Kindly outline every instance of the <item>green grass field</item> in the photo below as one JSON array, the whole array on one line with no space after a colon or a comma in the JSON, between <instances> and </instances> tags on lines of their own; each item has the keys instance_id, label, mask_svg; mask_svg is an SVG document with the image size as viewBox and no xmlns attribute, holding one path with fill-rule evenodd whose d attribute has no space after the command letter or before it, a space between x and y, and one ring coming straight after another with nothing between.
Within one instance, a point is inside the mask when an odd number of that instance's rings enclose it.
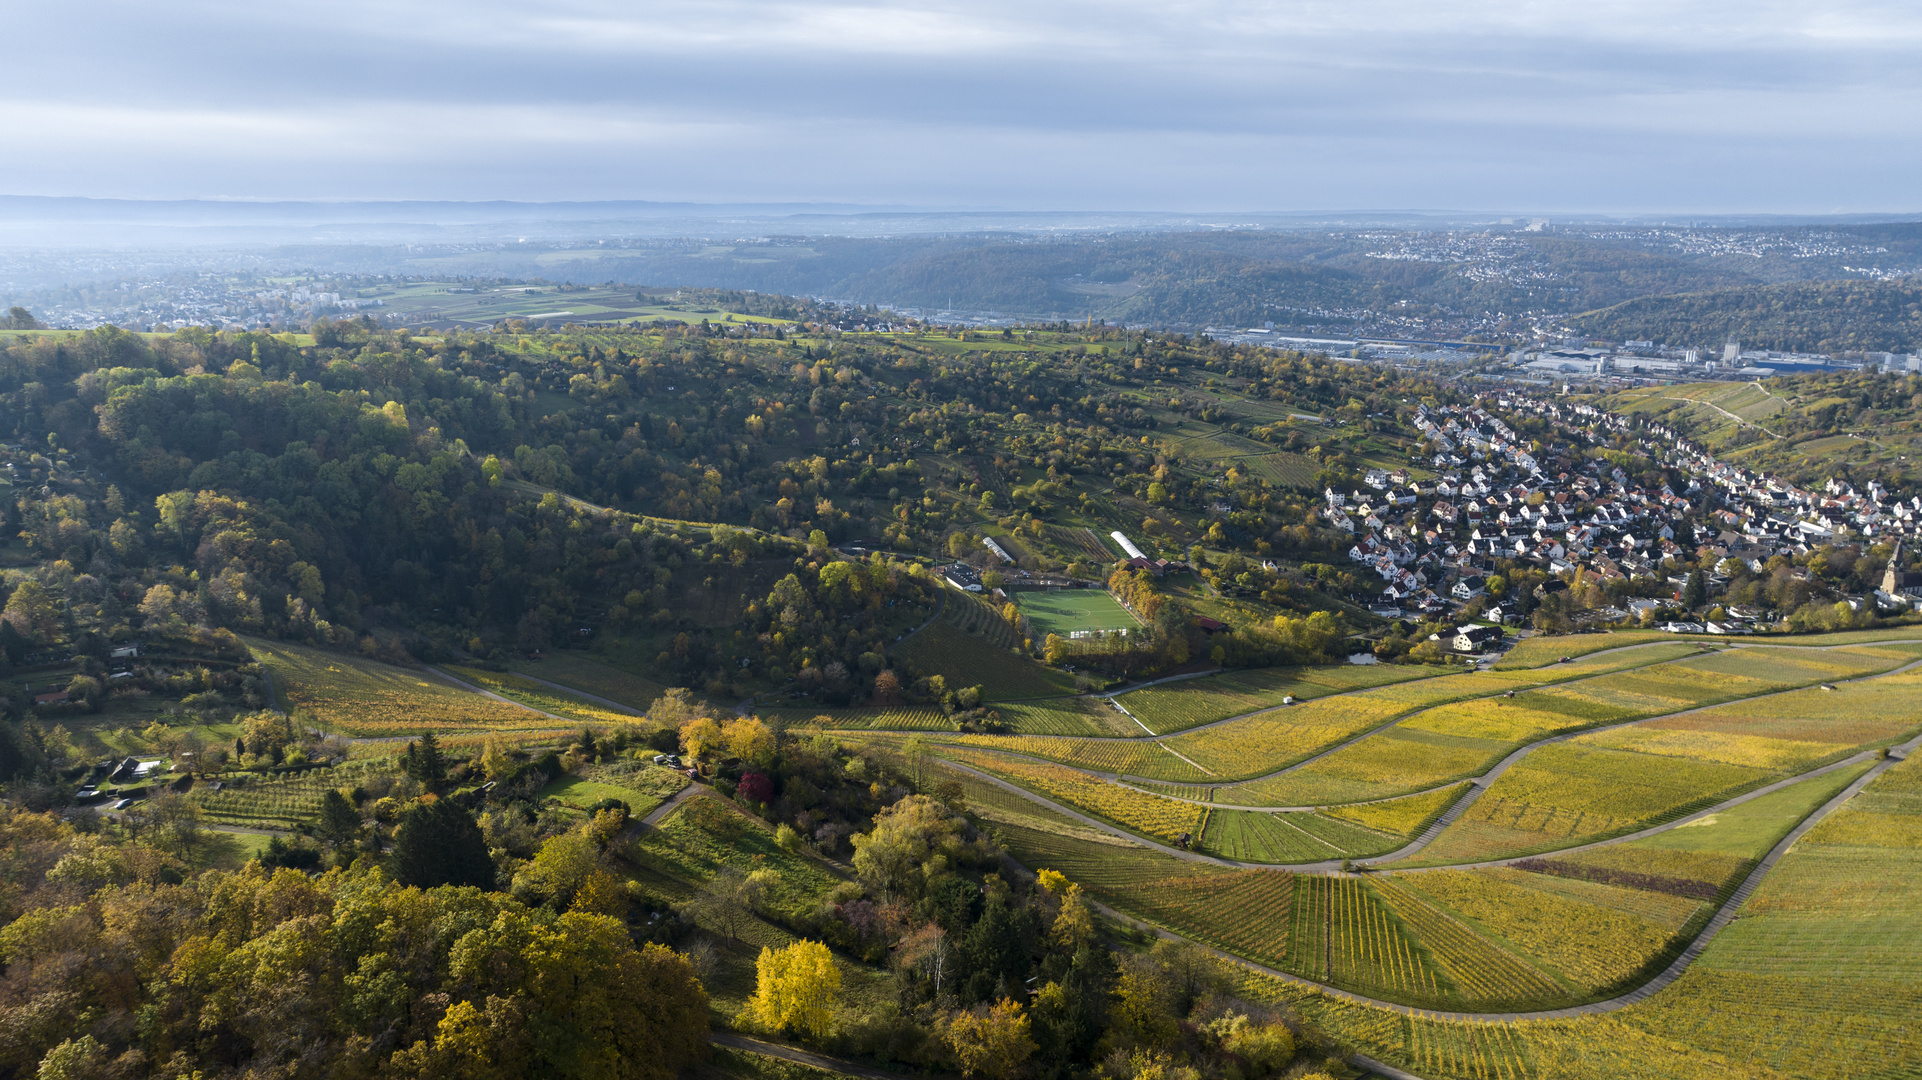
<instances>
[{"instance_id":1,"label":"green grass field","mask_svg":"<svg viewBox=\"0 0 1922 1080\"><path fill-rule=\"evenodd\" d=\"M1065 637L1079 631L1107 631L1138 628L1140 623L1105 591L1092 589L1065 589L1057 592L1023 591L1015 593L1016 603L1039 634L1053 633Z\"/></svg>"},{"instance_id":2,"label":"green grass field","mask_svg":"<svg viewBox=\"0 0 1922 1080\"><path fill-rule=\"evenodd\" d=\"M616 799L626 803L634 817L644 816L687 785L688 779L677 771L669 768L625 762L620 765L591 766L579 774L562 776L537 792L538 799L554 798L570 808L581 810L606 799Z\"/></svg>"}]
</instances>

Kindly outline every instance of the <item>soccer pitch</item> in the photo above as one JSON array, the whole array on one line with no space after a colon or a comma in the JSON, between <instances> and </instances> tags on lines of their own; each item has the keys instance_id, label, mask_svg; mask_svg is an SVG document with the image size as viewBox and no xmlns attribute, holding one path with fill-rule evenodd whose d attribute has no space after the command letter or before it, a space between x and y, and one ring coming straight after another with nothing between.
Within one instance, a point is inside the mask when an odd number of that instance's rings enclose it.
<instances>
[{"instance_id":1,"label":"soccer pitch","mask_svg":"<svg viewBox=\"0 0 1922 1080\"><path fill-rule=\"evenodd\" d=\"M1076 631L1130 629L1140 626L1139 622L1106 592L1098 589L1065 589L1057 592L1025 591L1016 594L1016 603L1040 634L1054 633L1065 637Z\"/></svg>"}]
</instances>

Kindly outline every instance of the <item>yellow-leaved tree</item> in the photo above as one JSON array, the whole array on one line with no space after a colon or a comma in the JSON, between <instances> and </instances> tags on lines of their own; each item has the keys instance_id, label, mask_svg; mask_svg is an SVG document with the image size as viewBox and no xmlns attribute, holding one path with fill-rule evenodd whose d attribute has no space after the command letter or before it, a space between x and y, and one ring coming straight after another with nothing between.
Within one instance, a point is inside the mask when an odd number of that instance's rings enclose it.
<instances>
[{"instance_id":1,"label":"yellow-leaved tree","mask_svg":"<svg viewBox=\"0 0 1922 1080\"><path fill-rule=\"evenodd\" d=\"M776 747L776 739L772 730L757 717L742 717L726 724L722 731L721 740L729 754L752 766L766 767L772 764Z\"/></svg>"},{"instance_id":2,"label":"yellow-leaved tree","mask_svg":"<svg viewBox=\"0 0 1922 1080\"><path fill-rule=\"evenodd\" d=\"M1061 893L1061 908L1049 932L1049 942L1069 955L1094 939L1095 930L1091 910L1078 883L1068 883Z\"/></svg>"},{"instance_id":3,"label":"yellow-leaved tree","mask_svg":"<svg viewBox=\"0 0 1922 1080\"><path fill-rule=\"evenodd\" d=\"M685 753L691 758L698 759L710 749L724 744L721 725L710 717L696 717L685 721L679 727L680 740Z\"/></svg>"},{"instance_id":4,"label":"yellow-leaved tree","mask_svg":"<svg viewBox=\"0 0 1922 1080\"><path fill-rule=\"evenodd\" d=\"M841 975L826 944L805 939L779 950L764 947L757 962L757 990L746 1006L747 1017L757 1026L772 1032L794 1032L817 1037L825 1036L831 1029L833 999L841 984Z\"/></svg>"},{"instance_id":5,"label":"yellow-leaved tree","mask_svg":"<svg viewBox=\"0 0 1922 1080\"><path fill-rule=\"evenodd\" d=\"M485 741L481 761L481 766L489 780L497 781L502 779L513 770L514 764L505 751L497 738L490 737Z\"/></svg>"},{"instance_id":6,"label":"yellow-leaved tree","mask_svg":"<svg viewBox=\"0 0 1922 1080\"><path fill-rule=\"evenodd\" d=\"M967 1077L984 1076L994 1080L1008 1080L1037 1049L1030 1033L1030 1021L1018 1003L1004 996L991 1007L980 1006L971 1011L956 1013L947 1026L945 1038L963 1072Z\"/></svg>"},{"instance_id":7,"label":"yellow-leaved tree","mask_svg":"<svg viewBox=\"0 0 1922 1080\"><path fill-rule=\"evenodd\" d=\"M467 994L464 1005L450 1005L434 1035L394 1055L388 1073L397 1077L508 1080L524 1076L566 1077L581 1080L671 1080L686 1067L706 1058L706 995L686 958L654 943L636 947L619 919L581 911L554 915L509 910L459 938L448 959L450 975Z\"/></svg>"}]
</instances>

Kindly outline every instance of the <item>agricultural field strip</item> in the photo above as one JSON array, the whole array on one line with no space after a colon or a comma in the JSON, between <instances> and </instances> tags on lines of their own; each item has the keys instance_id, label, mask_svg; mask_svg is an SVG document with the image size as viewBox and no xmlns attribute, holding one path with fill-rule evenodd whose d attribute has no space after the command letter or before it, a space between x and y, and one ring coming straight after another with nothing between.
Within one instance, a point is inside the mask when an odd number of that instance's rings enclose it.
<instances>
[{"instance_id":1,"label":"agricultural field strip","mask_svg":"<svg viewBox=\"0 0 1922 1080\"><path fill-rule=\"evenodd\" d=\"M1448 824L1452 823L1478 797L1482 790L1521 758L1537 748L1575 738L1732 705L1807 689L1808 684L1750 696L1705 704L1676 712L1642 717L1617 723L1586 727L1543 738L1520 746L1483 774L1472 778L1476 788L1453 807L1424 834L1422 846ZM1422 705L1392 717L1367 730L1304 759L1262 775L1234 780L1234 784L1252 783L1300 770L1323 758L1394 727L1440 705ZM1511 689L1537 689L1548 686L1564 686L1624 673L1674 661L1658 660L1651 663L1529 687L1512 686L1487 694L1480 694L1440 704L1457 705L1466 702L1500 697ZM1123 784L1130 774L1098 770L1016 750L996 747L1000 752L1035 757L1084 772L1093 777ZM1825 681L1838 684L1878 678L1906 671L1922 663L1916 661L1888 670L1843 678L1831 678ZM1275 711L1275 709L1262 710L1180 732L1184 736L1218 724ZM1465 777L1454 777L1444 783L1419 791L1399 793L1386 798L1406 797L1459 782ZM1279 810L1284 808L1211 803L1221 809ZM1861 643L1849 643L1833 646L1802 646L1798 648L1821 651L1860 647ZM1036 740L1057 739L1090 740L1085 736L1031 736ZM1141 742L1149 740L1138 737L1091 740L1102 742ZM1164 745L1156 744L1205 773L1205 769ZM1355 690L1313 699L1321 701L1366 691ZM1322 804L1328 806L1383 800L1350 800L1345 802ZM1622 647L1626 649L1646 647L1664 643L1651 642ZM1383 858L1404 858L1405 854L1392 854ZM1316 809L1321 807L1303 807L1298 809Z\"/></svg>"},{"instance_id":2,"label":"agricultural field strip","mask_svg":"<svg viewBox=\"0 0 1922 1080\"><path fill-rule=\"evenodd\" d=\"M988 772L952 759L943 759L942 766L961 771L980 780L990 783L1076 821L1129 841L1184 860L1208 863L1240 869L1271 869L1270 864L1247 864L1200 854L1159 843L1121 829L1110 823L1038 794ZM1319 867L1338 867L1339 862L1324 864L1306 864Z\"/></svg>"},{"instance_id":3,"label":"agricultural field strip","mask_svg":"<svg viewBox=\"0 0 1922 1080\"><path fill-rule=\"evenodd\" d=\"M1255 783L1305 768L1326 757L1383 732L1427 711L1445 705L1456 705L1477 700L1497 698L1511 691L1571 685L1593 679L1621 674L1676 661L1674 657L1666 657L1644 664L1612 669L1604 672L1575 675L1563 680L1549 680L1533 684L1509 682L1500 689L1484 694L1475 694L1447 701L1411 706L1408 710L1389 716L1373 726L1304 758L1270 772L1250 777L1234 778L1231 782L1235 784ZM1024 737L1038 741L1056 739L1087 742L1118 743L1155 741L1157 746L1206 774L1216 775L1158 740L1185 737L1225 724L1279 711L1284 706L1261 709L1186 729L1168 736L1098 738L1087 736L1065 735L1037 735ZM1130 775L1117 771L1104 771L1019 750L995 747L1002 752L1035 757L1082 771L1097 778L1120 782ZM1330 694L1311 699L1313 703L1327 702L1338 698L1385 689L1385 687L1375 686ZM1556 741L1569 735L1608 730L1608 727L1591 727L1577 732L1572 732L1543 741ZM1623 650L1673 644L1664 640L1621 647ZM1413 680L1405 683L1391 684L1388 688L1418 685L1422 680ZM1215 804L1234 809L1277 809L1272 807L1246 807ZM1638 723L1646 720L1663 719L1667 716L1651 716L1623 723ZM1412 795L1420 792L1405 792L1393 797ZM1532 743L1520 748L1524 750L1542 743ZM1846 648L1850 645L1838 645L1821 648ZM1136 777L1152 783L1154 778ZM1458 782L1463 777L1456 777L1447 782ZM1343 802L1325 805L1347 805ZM1734 702L1719 702L1728 705Z\"/></svg>"},{"instance_id":4,"label":"agricultural field strip","mask_svg":"<svg viewBox=\"0 0 1922 1080\"><path fill-rule=\"evenodd\" d=\"M1223 803L1144 789L1117 778L1110 781L1120 786L1178 801L1191 802L1217 809L1277 813L1308 812L1350 806L1356 806L1390 802L1411 798L1461 785L1465 782L1459 779L1449 781L1424 789L1371 799L1305 806L1259 806ZM1090 773L1103 779L1108 779L1110 774Z\"/></svg>"},{"instance_id":5,"label":"agricultural field strip","mask_svg":"<svg viewBox=\"0 0 1922 1080\"><path fill-rule=\"evenodd\" d=\"M1136 841L1152 843L1157 834L1173 840L1177 829L1199 835L1205 817L1200 804L1170 799L1151 792L1093 781L1096 785L1125 791L1141 799L1149 800L1146 813L1134 815L1133 819L1121 812L1110 814L1103 806L1087 805L1076 813L1102 815L1098 820L1106 830ZM1011 774L1019 780L987 773L987 763L999 756L993 751L975 751L971 753L974 764L943 755L942 763L1009 785L1019 794L1051 806L1057 805L1053 800L1072 798L1068 792L1054 791L1052 799L1026 786L1028 782L1045 789L1047 785L1046 772L1050 770L1076 777L1083 775L1074 770L1047 762L1029 768L1027 774L1020 771L1026 760L1009 762ZM1159 833L1144 827L1144 819L1184 806L1195 807L1180 824ZM1078 804L1068 803L1065 807L1074 808ZM1127 807L1115 807L1119 812ZM1164 802L1168 807L1156 806Z\"/></svg>"},{"instance_id":6,"label":"agricultural field strip","mask_svg":"<svg viewBox=\"0 0 1922 1080\"><path fill-rule=\"evenodd\" d=\"M1624 994L1604 1000L1561 1009L1526 1012L1452 1012L1409 1006L1372 998L1277 969L1213 947L1097 901L1092 904L1097 910L1123 923L1151 926L1158 937L1196 944L1218 958L1292 984L1309 988L1341 1000L1386 1010L1410 1017L1471 1023L1494 1024L1537 1019L1564 1019L1614 1012L1644 1000L1676 981L1731 921L1743 903L1794 843L1900 759L1883 759L1786 834L1754 868L1670 965L1648 982ZM1229 865L1238 864L1154 845L1164 852L1180 857ZM1905 756L1922 746L1922 735L1896 748ZM1602 843L1615 843L1637 838L1630 835ZM1456 869L1485 864L1466 864ZM1306 866L1291 870L1300 873Z\"/></svg>"},{"instance_id":7,"label":"agricultural field strip","mask_svg":"<svg viewBox=\"0 0 1922 1080\"><path fill-rule=\"evenodd\" d=\"M1668 717L1646 717L1635 720L1553 736L1517 749L1488 772L1471 783L1468 791L1409 844L1394 852L1368 860L1368 865L1379 868L1387 863L1408 858L1427 846L1464 813L1498 776L1510 766L1539 747L1602 731L1639 724ZM1801 774L1789 776L1677 820L1632 833L1566 849L1572 851L1622 842L1661 832L1810 777L1820 775L1865 759L1872 751L1863 751L1849 757ZM1139 837L1118 831L1107 825L1010 783L956 762L949 762L955 766L1110 832L1141 842ZM1150 843L1153 847L1180 858L1242 868L1261 868L1272 864L1247 863L1207 856ZM1535 852L1506 859L1409 869L1458 869L1500 865L1546 854ZM1698 707L1670 715L1683 715L1793 692L1803 687ZM1914 661L1889 670L1835 681L1839 683L1871 680L1901 673L1922 665L1922 661ZM1293 864L1292 869L1302 872L1340 868L1338 861L1318 864ZM1205 803L1147 791L1162 798L1196 802L1219 809L1276 810L1268 807L1237 807ZM1119 775L1078 769L1091 776L1120 783ZM1421 792L1400 794L1394 798L1408 798ZM1020 756L1015 750L997 752ZM1334 803L1327 806L1352 805L1348 803ZM1322 807L1304 807L1297 809L1314 810Z\"/></svg>"},{"instance_id":8,"label":"agricultural field strip","mask_svg":"<svg viewBox=\"0 0 1922 1080\"><path fill-rule=\"evenodd\" d=\"M645 713L632 707L575 687L537 677L523 672L516 671L508 673L542 685L553 690L586 700L638 718L644 717Z\"/></svg>"},{"instance_id":9,"label":"agricultural field strip","mask_svg":"<svg viewBox=\"0 0 1922 1080\"><path fill-rule=\"evenodd\" d=\"M1151 737L1157 735L1154 731L1115 697L1110 695L1107 699L1108 704L1120 711ZM1158 743L1164 749L1168 749L1165 745ZM1208 770L1202 769L1205 774ZM1197 769L1202 768L1196 764ZM1191 760L1189 764L1194 764ZM1183 760L1187 760L1184 756Z\"/></svg>"},{"instance_id":10,"label":"agricultural field strip","mask_svg":"<svg viewBox=\"0 0 1922 1080\"><path fill-rule=\"evenodd\" d=\"M1086 700L1101 699L1111 701L1135 692L1173 683L1215 677L1228 673L1224 670L1211 670L1166 676L1141 683L1086 695L1062 694L1027 697L1005 697L996 699L997 704L1028 704L1051 701ZM1156 733L1123 706L1120 711L1149 734L1141 736L1113 737L1107 741L1150 741L1190 735L1221 725L1275 711L1282 706L1267 705L1256 709L1166 733ZM1508 690L1535 689L1572 683L1671 661L1678 658L1669 657L1651 661L1647 664L1611 669L1607 671L1575 675L1566 679L1548 680L1537 683L1510 682L1500 690L1484 695L1475 695L1460 699L1456 702L1474 700L1478 697L1495 697ZM1343 743L1331 747L1314 758L1305 759L1272 773L1236 781L1240 783L1251 782L1308 765L1321 756L1342 749L1350 742L1358 741L1431 706L1421 706L1406 714L1392 717L1377 728L1362 733ZM1428 679L1459 675L1465 672L1443 671L1428 676L1375 686L1363 686L1303 699L1318 702L1393 686L1414 686ZM1643 641L1582 655L1579 659L1585 662L1593 658L1620 652L1671 645L1682 639L1665 638L1659 640ZM1531 668L1497 669L1503 679L1512 679L1517 672L1549 670L1557 666L1554 661ZM1033 738L1086 739L1094 736L1076 735L1037 735ZM911 637L933 623L939 615L938 610L936 615L903 637ZM1843 648L1839 646L1774 646L1810 649ZM555 688L584 696L583 692L556 683ZM1121 775L1085 769L1093 775L1111 777ZM1713 641L1703 640L1701 644L1728 645L1722 638ZM828 730L881 730L882 729L830 729ZM1267 807L1247 807L1251 809L1272 809ZM939 601L944 604L947 598L944 594Z\"/></svg>"},{"instance_id":11,"label":"agricultural field strip","mask_svg":"<svg viewBox=\"0 0 1922 1080\"><path fill-rule=\"evenodd\" d=\"M422 670L458 688L531 713L564 723L575 723L573 719L544 711L514 700L461 679L432 665L424 665Z\"/></svg>"},{"instance_id":12,"label":"agricultural field strip","mask_svg":"<svg viewBox=\"0 0 1922 1080\"><path fill-rule=\"evenodd\" d=\"M1789 776L1674 820L1639 831L1550 852L1535 852L1491 860L1406 868L1381 866L1386 860L1409 857L1432 841L1479 792L1476 784L1410 844L1387 855L1352 861L1373 870L1391 870L1397 873L1436 870L1468 870L1505 866L1550 854L1560 855L1622 844L1675 829L1806 780L1856 765L1870 758L1876 752L1867 750L1798 775ZM1285 865L1287 872L1300 874L1340 872L1343 860L1285 864L1240 861L1167 846L962 762L943 757L941 765L961 771L1039 805L1127 841L1150 848L1185 861L1207 863L1235 869L1272 870ZM1283 812L1273 807L1239 808L1206 803L1196 804L1217 809L1245 809L1260 812ZM1292 808L1292 812L1306 812L1362 803L1345 803L1319 807ZM1374 802L1417 797L1420 791ZM1920 736L1903 746L1911 749L1922 741ZM1169 800L1177 797L1155 792L1144 792Z\"/></svg>"},{"instance_id":13,"label":"agricultural field strip","mask_svg":"<svg viewBox=\"0 0 1922 1080\"><path fill-rule=\"evenodd\" d=\"M1311 756L1264 774L1234 779L1233 783L1251 783L1305 767L1326 756L1380 732L1441 704L1458 704L1479 699L1499 697L1510 690L1537 689L1553 686L1568 685L1586 680L1637 670L1641 667L1671 662L1673 657L1651 661L1647 664L1615 669L1599 673L1576 675L1566 679L1551 680L1530 684L1508 681L1500 689L1484 694L1473 694L1446 702L1416 705L1401 713L1390 716L1369 729L1322 750ZM1199 725L1166 735L1154 735L1102 738L1074 735L1034 735L1025 737L1036 740L1096 741L1113 743L1134 742L1156 742L1177 737L1185 737L1223 725L1278 711L1288 706L1269 706ZM1309 699L1313 703L1327 702L1338 698L1385 689L1382 685L1337 692ZM1105 772L1050 759L1043 759L1074 768L1104 779L1119 780L1124 774L1116 772ZM1091 696L1109 697L1146 688L1159 682L1198 677L1216 673L1208 672L1156 681L1109 694ZM1638 643L1621 649L1643 648L1673 643L1664 641ZM1418 679L1389 685L1391 687L1404 687L1418 685L1425 680ZM1434 677L1468 673L1456 672L1443 672ZM1195 765L1185 757L1176 753L1176 757ZM1021 751L1003 749L1007 753L1024 753ZM1209 770L1194 766L1205 773ZM1026 700L1055 700L1051 699L1021 699ZM1164 750L1175 752L1163 745ZM1252 809L1271 809L1264 807Z\"/></svg>"},{"instance_id":14,"label":"agricultural field strip","mask_svg":"<svg viewBox=\"0 0 1922 1080\"><path fill-rule=\"evenodd\" d=\"M1806 690L1807 685L1692 708L1672 713L1582 729L1544 738L1517 748L1481 776L1474 778L1467 794L1439 818L1419 837L1404 849L1370 861L1375 865L1406 859L1427 846L1455 821L1512 766L1537 749L1589 735L1692 714ZM1836 684L1873 680L1903 673L1922 665L1922 661L1913 661L1885 671L1831 681ZM1822 768L1832 768L1860 758L1871 751L1862 752ZM1812 770L1785 779L1792 780L1815 774L1822 770Z\"/></svg>"},{"instance_id":15,"label":"agricultural field strip","mask_svg":"<svg viewBox=\"0 0 1922 1080\"><path fill-rule=\"evenodd\" d=\"M1290 689L1298 701L1317 700L1341 694L1417 683L1447 674L1421 671L1380 683L1361 683L1337 690L1338 682L1325 682L1306 673L1329 671L1343 672L1353 670L1344 665L1335 665L1328 668L1291 669L1300 673L1282 687L1251 686L1244 682L1245 678L1292 670L1287 668L1238 670L1221 669L1177 675L1103 692L1099 695L1115 701L1148 730L1155 731L1134 711L1138 708L1146 709L1155 699L1149 692L1164 684L1187 679L1217 679L1219 684L1196 688L1190 702L1205 702L1211 698L1224 698L1254 704L1253 712L1242 711L1190 724L1177 723L1155 733L1163 737L1185 735L1209 725L1275 708L1283 704L1278 690ZM1143 694L1144 700L1124 703L1121 699ZM1163 714L1171 703L1161 703L1152 710Z\"/></svg>"},{"instance_id":16,"label":"agricultural field strip","mask_svg":"<svg viewBox=\"0 0 1922 1080\"><path fill-rule=\"evenodd\" d=\"M1508 856L1498 859L1430 866L1385 868L1397 873L1420 873L1438 870L1470 870L1508 866L1548 856L1561 857L1604 847L1619 845L1670 831L1727 811L1742 804L1774 793L1804 781L1851 768L1872 759L1877 751L1865 750L1848 757L1796 775L1786 777L1684 816L1634 832L1546 852Z\"/></svg>"},{"instance_id":17,"label":"agricultural field strip","mask_svg":"<svg viewBox=\"0 0 1922 1080\"><path fill-rule=\"evenodd\" d=\"M1169 746L1165 742L1157 741L1155 745L1190 765L1205 774L1212 776L1217 775Z\"/></svg>"},{"instance_id":18,"label":"agricultural field strip","mask_svg":"<svg viewBox=\"0 0 1922 1080\"><path fill-rule=\"evenodd\" d=\"M1848 637L1852 639L1825 645L1796 643L1772 638L1733 640L1726 636L1667 634L1618 646L1613 646L1586 652L1575 651L1574 658L1582 661L1634 649L1670 643L1683 642L1720 646L1732 649L1755 648L1801 649L1818 651L1857 646L1868 646L1888 642L1922 641L1922 637L1901 633L1911 627L1897 627L1884 631L1847 631L1818 635L1824 637ZM1504 667L1498 661L1493 670L1511 672L1539 670L1553 666L1559 661L1551 660L1539 664ZM1523 640L1509 655L1534 641L1549 640L1543 637Z\"/></svg>"},{"instance_id":19,"label":"agricultural field strip","mask_svg":"<svg viewBox=\"0 0 1922 1080\"><path fill-rule=\"evenodd\" d=\"M285 697L292 708L311 710L320 726L347 734L352 744L404 741L407 735L386 735L385 730L417 731L423 728L468 728L471 718L464 717L443 724L421 719L423 711L457 701L495 715L480 720L480 724L525 725L491 727L497 733L549 730L535 722L535 717L550 715L471 685L432 668L406 669L343 657L287 643L244 639L273 684L276 699ZM405 723L358 715L364 711L379 712L397 710L405 714ZM344 717L331 715L342 711L351 714ZM370 726L381 734L366 733ZM551 717L571 724L569 718Z\"/></svg>"}]
</instances>

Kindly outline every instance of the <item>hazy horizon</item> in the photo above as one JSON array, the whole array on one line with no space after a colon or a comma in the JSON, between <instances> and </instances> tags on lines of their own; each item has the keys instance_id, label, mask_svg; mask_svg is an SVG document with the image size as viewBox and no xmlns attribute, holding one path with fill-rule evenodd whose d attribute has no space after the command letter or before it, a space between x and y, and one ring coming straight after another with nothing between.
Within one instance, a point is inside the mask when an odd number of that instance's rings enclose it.
<instances>
[{"instance_id":1,"label":"hazy horizon","mask_svg":"<svg viewBox=\"0 0 1922 1080\"><path fill-rule=\"evenodd\" d=\"M1352 207L1456 207L1538 213L1713 215L1903 213L1913 208L1922 77L1911 60L1922 33L1922 9L1863 0L1823 5L1627 0L1581 6L1359 3L1032 4L654 3L638 7L595 0L514 5L423 0L268 6L201 0L161 8L118 0L82 0L15 13L16 48L0 78L0 102L40 147L0 161L0 193L145 199L765 203L935 209L1328 213Z\"/></svg>"}]
</instances>

